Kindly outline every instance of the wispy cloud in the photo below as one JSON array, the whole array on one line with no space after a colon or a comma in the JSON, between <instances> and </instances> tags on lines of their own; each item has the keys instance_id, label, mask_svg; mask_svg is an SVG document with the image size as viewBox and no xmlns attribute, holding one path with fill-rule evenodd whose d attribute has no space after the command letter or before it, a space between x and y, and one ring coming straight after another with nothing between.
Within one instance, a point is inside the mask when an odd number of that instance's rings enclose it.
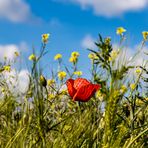
<instances>
[{"instance_id":1,"label":"wispy cloud","mask_svg":"<svg viewBox=\"0 0 148 148\"><path fill-rule=\"evenodd\" d=\"M22 93L26 93L27 89L28 91L29 83L29 71L25 69L20 70L22 71L18 71L15 69L13 69L9 72L3 72L4 77L9 88L11 92L15 94L16 95Z\"/></svg>"},{"instance_id":2,"label":"wispy cloud","mask_svg":"<svg viewBox=\"0 0 148 148\"><path fill-rule=\"evenodd\" d=\"M26 43L24 42L19 43L21 44L15 45L17 44L12 44L0 45L0 62L3 62L5 57L6 57L8 61L10 61L15 60L13 59L17 56L15 56L15 52L20 52L25 51L28 47Z\"/></svg>"},{"instance_id":3,"label":"wispy cloud","mask_svg":"<svg viewBox=\"0 0 148 148\"><path fill-rule=\"evenodd\" d=\"M25 2L27 1L21 0L0 0L0 19L4 19L8 20L12 22L18 23L23 22L31 22L31 23L39 21L40 19L35 16L31 11L31 10L30 6Z\"/></svg>"},{"instance_id":4,"label":"wispy cloud","mask_svg":"<svg viewBox=\"0 0 148 148\"><path fill-rule=\"evenodd\" d=\"M56 1L68 3L69 2L74 3L80 5L83 10L90 8L93 9L94 13L97 15L99 15L109 17L119 16L127 12L132 11L136 11L144 8L147 7L148 3L148 1L146 0L58 0Z\"/></svg>"},{"instance_id":5,"label":"wispy cloud","mask_svg":"<svg viewBox=\"0 0 148 148\"><path fill-rule=\"evenodd\" d=\"M81 44L82 48L86 49L90 48L88 49L94 49L96 47L94 41L95 43L95 39L89 34L88 34L82 39Z\"/></svg>"}]
</instances>

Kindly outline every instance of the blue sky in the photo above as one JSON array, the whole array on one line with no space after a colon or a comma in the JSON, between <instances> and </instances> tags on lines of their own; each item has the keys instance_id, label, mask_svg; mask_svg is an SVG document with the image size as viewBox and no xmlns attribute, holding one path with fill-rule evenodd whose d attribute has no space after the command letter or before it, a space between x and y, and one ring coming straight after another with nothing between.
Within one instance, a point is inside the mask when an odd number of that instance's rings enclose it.
<instances>
[{"instance_id":1,"label":"blue sky","mask_svg":"<svg viewBox=\"0 0 148 148\"><path fill-rule=\"evenodd\" d=\"M92 42L97 40L98 33L101 33L104 37L109 36L112 38L113 43L115 43L120 39L116 34L116 28L122 26L127 29L127 34L129 42L129 47L133 47L141 42L142 38L141 31L148 31L148 0L120 0L120 4L118 0L84 0L18 0L0 0L0 51L0 58L2 58L3 53L2 49L6 51L11 48L16 48L21 51L26 59L32 51L32 46L34 46L37 51L40 47L41 39L41 34L46 33L51 33L51 37L47 46L49 52L43 65L48 65L53 68L57 63L53 60L53 56L57 53L63 54L64 58L64 62L67 66L71 66L67 61L72 51L79 51L81 57L79 62L80 70L87 72L89 63L89 61L87 58L88 52L85 48L92 47L93 49L94 45L93 46Z\"/></svg>"}]
</instances>

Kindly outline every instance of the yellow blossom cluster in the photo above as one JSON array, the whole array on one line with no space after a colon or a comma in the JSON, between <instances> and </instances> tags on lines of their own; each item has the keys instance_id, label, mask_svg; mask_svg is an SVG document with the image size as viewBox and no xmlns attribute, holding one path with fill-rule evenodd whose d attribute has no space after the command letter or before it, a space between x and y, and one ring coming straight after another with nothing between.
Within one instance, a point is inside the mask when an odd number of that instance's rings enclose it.
<instances>
[{"instance_id":1,"label":"yellow blossom cluster","mask_svg":"<svg viewBox=\"0 0 148 148\"><path fill-rule=\"evenodd\" d=\"M48 99L51 100L55 98L55 95L53 94L48 94Z\"/></svg>"},{"instance_id":2,"label":"yellow blossom cluster","mask_svg":"<svg viewBox=\"0 0 148 148\"><path fill-rule=\"evenodd\" d=\"M48 86L50 86L54 84L55 82L55 80L53 79L48 79L47 82Z\"/></svg>"},{"instance_id":3,"label":"yellow blossom cluster","mask_svg":"<svg viewBox=\"0 0 148 148\"><path fill-rule=\"evenodd\" d=\"M62 55L61 54L57 54L54 56L54 60L58 60L62 58Z\"/></svg>"},{"instance_id":4,"label":"yellow blossom cluster","mask_svg":"<svg viewBox=\"0 0 148 148\"><path fill-rule=\"evenodd\" d=\"M76 71L75 70L74 75L81 76L82 75L82 71Z\"/></svg>"},{"instance_id":5,"label":"yellow blossom cluster","mask_svg":"<svg viewBox=\"0 0 148 148\"><path fill-rule=\"evenodd\" d=\"M69 62L76 63L80 54L77 52L75 51L71 53L71 57L69 58Z\"/></svg>"},{"instance_id":6,"label":"yellow blossom cluster","mask_svg":"<svg viewBox=\"0 0 148 148\"><path fill-rule=\"evenodd\" d=\"M66 76L67 75L65 71L62 71L58 72L58 78L61 80L63 80Z\"/></svg>"},{"instance_id":7,"label":"yellow blossom cluster","mask_svg":"<svg viewBox=\"0 0 148 148\"><path fill-rule=\"evenodd\" d=\"M145 41L148 40L148 31L143 31L142 34Z\"/></svg>"},{"instance_id":8,"label":"yellow blossom cluster","mask_svg":"<svg viewBox=\"0 0 148 148\"><path fill-rule=\"evenodd\" d=\"M122 94L126 92L127 91L127 87L124 85L122 85L120 89L120 93L122 93Z\"/></svg>"},{"instance_id":9,"label":"yellow blossom cluster","mask_svg":"<svg viewBox=\"0 0 148 148\"><path fill-rule=\"evenodd\" d=\"M35 61L36 59L36 58L35 54L32 54L27 58L31 61Z\"/></svg>"},{"instance_id":10,"label":"yellow blossom cluster","mask_svg":"<svg viewBox=\"0 0 148 148\"><path fill-rule=\"evenodd\" d=\"M126 31L127 30L122 27L118 27L116 31L116 34L121 35L123 35L124 31L125 33Z\"/></svg>"},{"instance_id":11,"label":"yellow blossom cluster","mask_svg":"<svg viewBox=\"0 0 148 148\"><path fill-rule=\"evenodd\" d=\"M139 68L138 68L135 70L136 74L140 74L141 73L141 69Z\"/></svg>"},{"instance_id":12,"label":"yellow blossom cluster","mask_svg":"<svg viewBox=\"0 0 148 148\"><path fill-rule=\"evenodd\" d=\"M100 92L102 91L98 90L95 95L97 99L98 99L102 102L104 99L105 95Z\"/></svg>"},{"instance_id":13,"label":"yellow blossom cluster","mask_svg":"<svg viewBox=\"0 0 148 148\"><path fill-rule=\"evenodd\" d=\"M10 72L11 70L11 66L10 65L6 65L4 66L3 67L4 71Z\"/></svg>"},{"instance_id":14,"label":"yellow blossom cluster","mask_svg":"<svg viewBox=\"0 0 148 148\"><path fill-rule=\"evenodd\" d=\"M136 87L136 84L134 83L130 84L131 91L132 89L133 91Z\"/></svg>"},{"instance_id":15,"label":"yellow blossom cluster","mask_svg":"<svg viewBox=\"0 0 148 148\"><path fill-rule=\"evenodd\" d=\"M48 33L46 34L42 34L42 42L46 44L48 41L50 34Z\"/></svg>"},{"instance_id":16,"label":"yellow blossom cluster","mask_svg":"<svg viewBox=\"0 0 148 148\"><path fill-rule=\"evenodd\" d=\"M16 50L14 53L17 58L19 55L19 54Z\"/></svg>"},{"instance_id":17,"label":"yellow blossom cluster","mask_svg":"<svg viewBox=\"0 0 148 148\"><path fill-rule=\"evenodd\" d=\"M88 58L92 60L98 59L99 58L95 55L97 54L91 53L89 55L88 53Z\"/></svg>"},{"instance_id":18,"label":"yellow blossom cluster","mask_svg":"<svg viewBox=\"0 0 148 148\"><path fill-rule=\"evenodd\" d=\"M117 57L119 53L120 52L116 50L112 50L111 55L110 53L109 61L114 61Z\"/></svg>"}]
</instances>

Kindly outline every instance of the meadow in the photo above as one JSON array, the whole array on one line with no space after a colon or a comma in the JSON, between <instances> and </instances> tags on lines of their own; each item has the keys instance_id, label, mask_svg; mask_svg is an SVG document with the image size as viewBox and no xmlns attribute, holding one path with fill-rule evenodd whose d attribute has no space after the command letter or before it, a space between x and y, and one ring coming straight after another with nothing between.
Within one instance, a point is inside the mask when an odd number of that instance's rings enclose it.
<instances>
[{"instance_id":1,"label":"meadow","mask_svg":"<svg viewBox=\"0 0 148 148\"><path fill-rule=\"evenodd\" d=\"M148 32L144 31L141 35L143 39L139 48L131 58L126 58L125 46L126 36L123 34L127 31L121 27L116 32L120 39L118 48L113 48L111 38L99 35L96 44L97 50L89 49L90 53L88 56L90 60L90 68L91 78L83 78L83 72L78 69L80 54L76 51L72 52L69 61L71 63L71 67L66 67L62 65L62 55L58 53L54 56L54 60L58 63L57 72L51 71L51 76L47 78L43 72L43 67L40 66L40 61L44 60L44 56L48 52L46 46L50 38L50 34L42 34L42 47L39 54L36 54L36 50L34 49L32 54L27 58L31 63L31 68L28 74L29 83L25 93L17 94L10 89L10 83L15 83L13 76L9 82L9 84L5 75L11 72L13 65L18 62L16 58L21 58L19 53L15 51L16 60L12 63L5 57L4 62L0 64L0 147L3 148L82 148L144 148L148 147L148 61L146 60L140 65L134 64L137 56L142 52L146 57L148 53L142 50L146 46L148 39ZM82 90L79 86L75 87L76 80L80 81L78 80L82 80L81 84Z\"/></svg>"}]
</instances>

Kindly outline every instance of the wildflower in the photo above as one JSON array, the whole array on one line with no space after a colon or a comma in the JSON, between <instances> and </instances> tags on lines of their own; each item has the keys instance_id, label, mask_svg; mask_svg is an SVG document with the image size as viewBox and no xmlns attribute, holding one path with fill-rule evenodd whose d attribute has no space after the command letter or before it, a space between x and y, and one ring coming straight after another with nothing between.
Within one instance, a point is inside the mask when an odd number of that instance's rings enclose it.
<instances>
[{"instance_id":1,"label":"wildflower","mask_svg":"<svg viewBox=\"0 0 148 148\"><path fill-rule=\"evenodd\" d=\"M130 87L133 91L136 87L136 84L134 83L133 82L130 86Z\"/></svg>"},{"instance_id":2,"label":"wildflower","mask_svg":"<svg viewBox=\"0 0 148 148\"><path fill-rule=\"evenodd\" d=\"M91 53L89 55L88 53L88 58L92 60L98 59L99 58L95 55L97 54Z\"/></svg>"},{"instance_id":3,"label":"wildflower","mask_svg":"<svg viewBox=\"0 0 148 148\"><path fill-rule=\"evenodd\" d=\"M48 94L48 99L51 100L55 98L55 95L53 94Z\"/></svg>"},{"instance_id":4,"label":"wildflower","mask_svg":"<svg viewBox=\"0 0 148 148\"><path fill-rule=\"evenodd\" d=\"M143 31L142 34L145 41L148 40L148 31Z\"/></svg>"},{"instance_id":5,"label":"wildflower","mask_svg":"<svg viewBox=\"0 0 148 148\"><path fill-rule=\"evenodd\" d=\"M55 80L54 79L51 79L47 80L48 87L49 86L50 86L54 84L55 82Z\"/></svg>"},{"instance_id":6,"label":"wildflower","mask_svg":"<svg viewBox=\"0 0 148 148\"><path fill-rule=\"evenodd\" d=\"M62 58L62 55L60 54L56 54L54 58L54 60L58 60Z\"/></svg>"},{"instance_id":7,"label":"wildflower","mask_svg":"<svg viewBox=\"0 0 148 148\"><path fill-rule=\"evenodd\" d=\"M4 93L5 92L5 88L1 88L1 92Z\"/></svg>"},{"instance_id":8,"label":"wildflower","mask_svg":"<svg viewBox=\"0 0 148 148\"><path fill-rule=\"evenodd\" d=\"M102 102L104 98L104 93L103 95L99 89L96 93L96 98L97 98Z\"/></svg>"},{"instance_id":9,"label":"wildflower","mask_svg":"<svg viewBox=\"0 0 148 148\"><path fill-rule=\"evenodd\" d=\"M71 53L71 57L69 58L69 62L76 63L80 54L77 52L75 51Z\"/></svg>"},{"instance_id":10,"label":"wildflower","mask_svg":"<svg viewBox=\"0 0 148 148\"><path fill-rule=\"evenodd\" d=\"M33 54L31 54L28 59L32 61L32 60L35 61L36 60L36 56Z\"/></svg>"},{"instance_id":11,"label":"wildflower","mask_svg":"<svg viewBox=\"0 0 148 148\"><path fill-rule=\"evenodd\" d=\"M61 90L60 94L63 95L67 95L67 89L62 89L64 90Z\"/></svg>"},{"instance_id":12,"label":"wildflower","mask_svg":"<svg viewBox=\"0 0 148 148\"><path fill-rule=\"evenodd\" d=\"M113 94L114 97L116 98L120 96L120 94L119 90L115 90Z\"/></svg>"},{"instance_id":13,"label":"wildflower","mask_svg":"<svg viewBox=\"0 0 148 148\"><path fill-rule=\"evenodd\" d=\"M47 83L47 81L43 75L41 75L40 78L40 82L42 85L42 86L46 87Z\"/></svg>"},{"instance_id":14,"label":"wildflower","mask_svg":"<svg viewBox=\"0 0 148 148\"><path fill-rule=\"evenodd\" d=\"M116 31L116 34L121 35L123 35L124 31L125 33L126 31L127 30L122 27L118 27Z\"/></svg>"},{"instance_id":15,"label":"wildflower","mask_svg":"<svg viewBox=\"0 0 148 148\"><path fill-rule=\"evenodd\" d=\"M7 66L3 66L4 71L10 72L11 70L11 66L9 65L5 65Z\"/></svg>"},{"instance_id":16,"label":"wildflower","mask_svg":"<svg viewBox=\"0 0 148 148\"><path fill-rule=\"evenodd\" d=\"M77 61L77 57L70 57L69 60L69 62L76 63Z\"/></svg>"},{"instance_id":17,"label":"wildflower","mask_svg":"<svg viewBox=\"0 0 148 148\"><path fill-rule=\"evenodd\" d=\"M120 91L120 93L125 93L127 91L127 87L124 85L122 85Z\"/></svg>"},{"instance_id":18,"label":"wildflower","mask_svg":"<svg viewBox=\"0 0 148 148\"><path fill-rule=\"evenodd\" d=\"M116 50L112 50L112 52L110 54L109 61L114 61L117 57L119 52Z\"/></svg>"},{"instance_id":19,"label":"wildflower","mask_svg":"<svg viewBox=\"0 0 148 148\"><path fill-rule=\"evenodd\" d=\"M70 79L68 79L66 83L68 90L69 94L72 98L73 101L79 101L86 102L90 100L90 99L94 94L100 87L101 86L97 84L93 84L91 83L87 80L83 78L77 78L76 80Z\"/></svg>"},{"instance_id":20,"label":"wildflower","mask_svg":"<svg viewBox=\"0 0 148 148\"><path fill-rule=\"evenodd\" d=\"M58 78L61 80L63 80L66 76L67 75L65 71L62 71L58 72Z\"/></svg>"},{"instance_id":21,"label":"wildflower","mask_svg":"<svg viewBox=\"0 0 148 148\"><path fill-rule=\"evenodd\" d=\"M141 72L141 69L138 68L134 71L138 74L142 73Z\"/></svg>"},{"instance_id":22,"label":"wildflower","mask_svg":"<svg viewBox=\"0 0 148 148\"><path fill-rule=\"evenodd\" d=\"M82 71L76 71L75 70L74 75L81 76L82 75Z\"/></svg>"},{"instance_id":23,"label":"wildflower","mask_svg":"<svg viewBox=\"0 0 148 148\"><path fill-rule=\"evenodd\" d=\"M47 43L49 38L50 34L42 34L42 41L43 43Z\"/></svg>"},{"instance_id":24,"label":"wildflower","mask_svg":"<svg viewBox=\"0 0 148 148\"><path fill-rule=\"evenodd\" d=\"M136 99L136 104L140 106L144 103L141 99L137 98Z\"/></svg>"},{"instance_id":25,"label":"wildflower","mask_svg":"<svg viewBox=\"0 0 148 148\"><path fill-rule=\"evenodd\" d=\"M19 54L16 50L14 53L17 58L19 55Z\"/></svg>"},{"instance_id":26,"label":"wildflower","mask_svg":"<svg viewBox=\"0 0 148 148\"><path fill-rule=\"evenodd\" d=\"M78 52L75 51L71 53L71 57L78 57L80 55L79 52Z\"/></svg>"}]
</instances>

